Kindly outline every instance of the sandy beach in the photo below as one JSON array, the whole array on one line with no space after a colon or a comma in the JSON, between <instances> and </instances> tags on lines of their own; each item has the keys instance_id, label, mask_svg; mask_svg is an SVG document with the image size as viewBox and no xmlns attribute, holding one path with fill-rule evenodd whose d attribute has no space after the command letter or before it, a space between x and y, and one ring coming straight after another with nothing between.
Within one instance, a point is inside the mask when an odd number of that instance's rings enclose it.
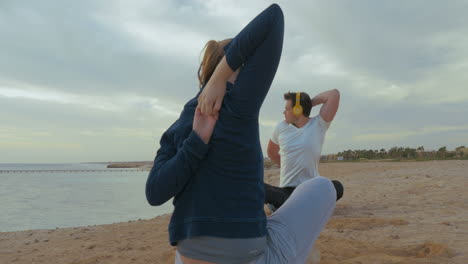
<instances>
[{"instance_id":1,"label":"sandy beach","mask_svg":"<svg viewBox=\"0 0 468 264\"><path fill-rule=\"evenodd\" d=\"M332 218L318 240L316 247L321 251L321 264L382 263L453 263L464 264L468 263L468 196L465 192L468 188L468 161L389 162L337 163L324 163L320 165L320 172L324 176L341 181L345 187L344 198L338 202ZM151 219L96 226L0 233L0 264L15 263L21 264L40 263L61 263L80 264L103 263L173 263L174 249L168 243L167 227L169 214ZM265 182L278 184L279 169L272 168L265 171Z\"/></svg>"}]
</instances>

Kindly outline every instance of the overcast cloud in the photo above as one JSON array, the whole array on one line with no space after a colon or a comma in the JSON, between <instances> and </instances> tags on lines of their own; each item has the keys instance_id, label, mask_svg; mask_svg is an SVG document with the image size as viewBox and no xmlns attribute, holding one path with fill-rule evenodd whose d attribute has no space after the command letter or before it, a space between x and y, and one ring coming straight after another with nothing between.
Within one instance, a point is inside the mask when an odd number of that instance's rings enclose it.
<instances>
[{"instance_id":1,"label":"overcast cloud","mask_svg":"<svg viewBox=\"0 0 468 264\"><path fill-rule=\"evenodd\" d=\"M196 74L203 46L210 39L222 39L235 36L254 16L269 5L270 1L151 1L145 0L123 1L38 1L2 0L0 7L0 163L25 162L67 162L152 160L159 146L160 136L177 117L184 103L195 95L198 88ZM449 149L468 144L468 42L468 2L464 1L279 1L285 15L285 38L283 54L276 78L261 111L261 137L264 151L275 124L282 119L283 104L282 93L289 91L305 91L312 95L336 87L341 93L340 109L327 135L322 153L334 153L347 149L389 148L396 145L415 147L422 145L431 150L445 145Z\"/></svg>"}]
</instances>

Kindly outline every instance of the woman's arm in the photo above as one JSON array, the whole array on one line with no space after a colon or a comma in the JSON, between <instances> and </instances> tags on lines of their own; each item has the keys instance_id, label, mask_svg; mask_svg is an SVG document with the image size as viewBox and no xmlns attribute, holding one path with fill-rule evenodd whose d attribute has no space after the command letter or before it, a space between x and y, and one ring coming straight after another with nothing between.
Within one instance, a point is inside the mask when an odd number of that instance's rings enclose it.
<instances>
[{"instance_id":1,"label":"woman's arm","mask_svg":"<svg viewBox=\"0 0 468 264\"><path fill-rule=\"evenodd\" d=\"M312 107L316 106L317 105L323 104L323 105L320 110L320 115L324 121L329 122L331 122L334 118L337 112L339 105L340 98L340 94L338 90L337 89L333 89L333 90L326 91L319 94L312 99L311 98L312 103Z\"/></svg>"},{"instance_id":2,"label":"woman's arm","mask_svg":"<svg viewBox=\"0 0 468 264\"><path fill-rule=\"evenodd\" d=\"M257 116L260 108L274 78L280 59L283 45L284 25L284 20L281 8L277 5L273 4L252 20L225 48L225 56L217 67L206 87L206 94L215 93L208 101L208 97L202 96L199 103L203 113L215 113L217 108L219 110L225 92L227 80L231 74L242 66L241 70L235 82L235 88L231 93L233 101L233 110L242 115Z\"/></svg>"},{"instance_id":3,"label":"woman's arm","mask_svg":"<svg viewBox=\"0 0 468 264\"><path fill-rule=\"evenodd\" d=\"M158 150L153 167L150 172L146 184L146 196L150 205L161 205L180 192L185 185L196 172L200 164L200 161L203 160L209 148L208 143L212 134L216 121L217 117L202 115L199 109L196 109L193 124L193 130L184 141L182 147L178 150L174 145L173 134L177 127L177 123L172 126L162 137L160 143L161 148Z\"/></svg>"},{"instance_id":4,"label":"woman's arm","mask_svg":"<svg viewBox=\"0 0 468 264\"><path fill-rule=\"evenodd\" d=\"M161 139L161 147L158 151L155 159L153 167L150 172L146 184L146 197L150 205L156 206L164 203L174 196L184 187L186 183L195 172L209 147L192 131L188 137L184 142L182 148L177 151L170 141L168 135L164 135Z\"/></svg>"}]
</instances>

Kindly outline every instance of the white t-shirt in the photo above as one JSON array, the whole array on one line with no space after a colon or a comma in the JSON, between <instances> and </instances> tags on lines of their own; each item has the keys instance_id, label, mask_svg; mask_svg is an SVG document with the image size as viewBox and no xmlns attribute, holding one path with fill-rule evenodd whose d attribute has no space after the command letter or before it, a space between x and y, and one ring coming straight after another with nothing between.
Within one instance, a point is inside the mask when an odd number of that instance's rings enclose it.
<instances>
[{"instance_id":1,"label":"white t-shirt","mask_svg":"<svg viewBox=\"0 0 468 264\"><path fill-rule=\"evenodd\" d=\"M280 146L281 163L280 178L280 187L295 187L306 180L319 176L318 166L326 131L330 127L330 122L326 122L320 115L311 118L303 127L298 128L292 124L289 124L284 121L280 122L276 127L271 138L272 142Z\"/></svg>"}]
</instances>

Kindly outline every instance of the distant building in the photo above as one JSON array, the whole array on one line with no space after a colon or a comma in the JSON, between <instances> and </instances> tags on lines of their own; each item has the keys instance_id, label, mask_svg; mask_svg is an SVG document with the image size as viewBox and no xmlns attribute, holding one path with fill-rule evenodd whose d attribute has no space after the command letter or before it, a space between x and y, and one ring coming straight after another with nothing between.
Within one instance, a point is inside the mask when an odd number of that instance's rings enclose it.
<instances>
[{"instance_id":1,"label":"distant building","mask_svg":"<svg viewBox=\"0 0 468 264\"><path fill-rule=\"evenodd\" d=\"M330 154L326 155L321 155L320 160L323 161L332 161L337 160L337 155L335 154Z\"/></svg>"},{"instance_id":2,"label":"distant building","mask_svg":"<svg viewBox=\"0 0 468 264\"><path fill-rule=\"evenodd\" d=\"M338 156L337 159L339 161L343 161L344 159L344 157L342 156Z\"/></svg>"},{"instance_id":3,"label":"distant building","mask_svg":"<svg viewBox=\"0 0 468 264\"><path fill-rule=\"evenodd\" d=\"M468 148L462 147L458 147L460 148L456 148L455 155L457 157L467 157L468 155Z\"/></svg>"},{"instance_id":4,"label":"distant building","mask_svg":"<svg viewBox=\"0 0 468 264\"><path fill-rule=\"evenodd\" d=\"M468 148L466 148L458 147L460 148L456 148L456 152L461 152L468 153Z\"/></svg>"}]
</instances>

